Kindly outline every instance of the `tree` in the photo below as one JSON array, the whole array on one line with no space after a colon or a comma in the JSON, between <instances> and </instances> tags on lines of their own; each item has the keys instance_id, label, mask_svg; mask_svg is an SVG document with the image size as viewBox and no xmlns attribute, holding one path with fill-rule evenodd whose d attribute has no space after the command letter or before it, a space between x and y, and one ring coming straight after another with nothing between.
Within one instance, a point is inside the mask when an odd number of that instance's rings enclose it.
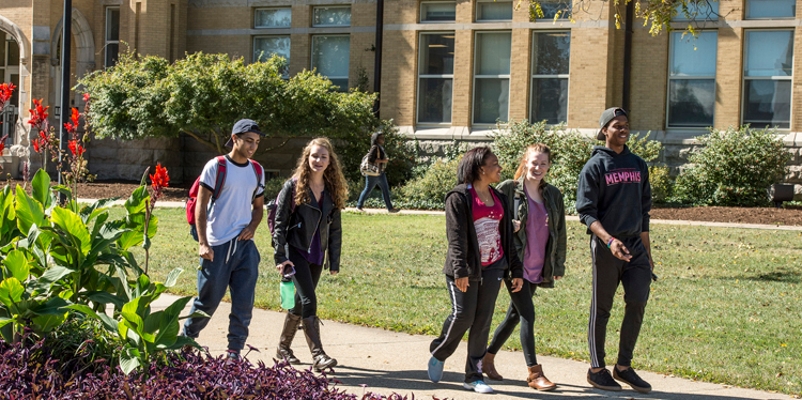
<instances>
[{"instance_id":1,"label":"tree","mask_svg":"<svg viewBox=\"0 0 802 400\"><path fill-rule=\"evenodd\" d=\"M518 7L527 2L530 19L543 19L547 14L555 19L567 18L573 21L576 14L592 12L590 10L601 9L596 7L592 7L593 3L603 2L608 3L614 8L614 16L616 28L621 29L621 22L625 15L625 8L632 3L635 18L642 19L644 25L650 25L650 33L655 36L659 34L665 29L670 29L670 21L677 16L683 16L688 22L686 31L695 35L696 23L711 19L718 14L711 5L719 0L576 0L572 2L568 0L519 0ZM599 15L596 19L603 19L603 15Z\"/></svg>"},{"instance_id":2,"label":"tree","mask_svg":"<svg viewBox=\"0 0 802 400\"><path fill-rule=\"evenodd\" d=\"M123 55L115 67L90 74L80 81L93 100L88 115L91 131L98 137L125 140L176 136L183 133L221 154L233 123L242 117L256 120L265 134L270 137L285 138L311 136L327 136L348 145L353 134L368 132L379 123L372 112L375 95L358 91L338 92L331 82L314 72L304 71L288 79L283 78L281 72L286 63L283 59L274 56L265 62L246 64L242 58L232 60L228 55L195 53L171 64L163 58L152 56L137 58L131 55Z\"/></svg>"}]
</instances>

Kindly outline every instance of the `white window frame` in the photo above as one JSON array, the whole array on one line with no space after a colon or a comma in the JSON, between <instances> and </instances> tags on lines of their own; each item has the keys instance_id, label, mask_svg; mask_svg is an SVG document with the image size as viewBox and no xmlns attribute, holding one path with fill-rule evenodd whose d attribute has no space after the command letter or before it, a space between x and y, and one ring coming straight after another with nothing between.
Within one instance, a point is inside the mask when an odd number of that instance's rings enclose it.
<instances>
[{"instance_id":1,"label":"white window frame","mask_svg":"<svg viewBox=\"0 0 802 400\"><path fill-rule=\"evenodd\" d=\"M327 5L325 6L316 6L313 8L311 18L312 16L311 26L314 28L336 28L351 27L352 9L351 5ZM315 12L321 9L347 9L349 13L349 25L325 24L315 24L314 21L315 16Z\"/></svg>"},{"instance_id":2,"label":"white window frame","mask_svg":"<svg viewBox=\"0 0 802 400\"><path fill-rule=\"evenodd\" d=\"M514 11L515 1L507 0L480 0L476 2L475 15L474 17L476 22L480 22L482 23L487 22L491 22L512 21L512 15L514 15ZM479 5L483 3L495 3L499 4L504 3L509 3L511 8L511 17L508 19L488 19L480 18L480 11L481 9Z\"/></svg>"},{"instance_id":3,"label":"white window frame","mask_svg":"<svg viewBox=\"0 0 802 400\"><path fill-rule=\"evenodd\" d=\"M764 31L768 32L781 31L791 32L791 39L794 46L796 46L795 39L796 34L794 29L750 29L743 32L743 59L741 97L741 114L740 112L741 125L747 124L744 120L746 111L747 87L747 80L768 80L787 81L791 82L791 92L789 102L789 119L787 128L783 128L777 127L776 129L782 131L789 131L794 121L794 94L793 73L788 76L765 76L747 77L745 69L746 65L748 47L746 42L749 32L757 32ZM755 128L763 128L763 125L757 125L753 122L748 122Z\"/></svg>"},{"instance_id":4,"label":"white window frame","mask_svg":"<svg viewBox=\"0 0 802 400\"><path fill-rule=\"evenodd\" d=\"M444 23L448 23L456 21L456 1L421 1L419 9L419 21L422 23L431 24ZM454 5L455 9L455 18L452 20L426 20L424 10L426 5L431 5L433 4L450 4Z\"/></svg>"},{"instance_id":5,"label":"white window frame","mask_svg":"<svg viewBox=\"0 0 802 400\"><path fill-rule=\"evenodd\" d=\"M535 123L532 104L534 100L534 88L535 90L534 80L543 78L554 79L568 79L568 91L570 95L570 46L569 49L569 57L568 61L569 65L569 74L558 74L554 75L540 74L535 74L535 64L534 60L535 56L534 52L535 40L537 34L550 33L567 33L570 41L571 31L569 30L533 30L532 33L532 44L531 42L532 52L530 63L531 70L530 77L530 90L529 97L530 101L528 115L529 121ZM566 96L566 120L561 122L567 123L570 96Z\"/></svg>"},{"instance_id":6,"label":"white window frame","mask_svg":"<svg viewBox=\"0 0 802 400\"><path fill-rule=\"evenodd\" d=\"M116 45L118 52L118 58L119 60L120 42L119 38L121 33L118 30L117 34L118 40L112 40L108 39L111 28L110 23L111 20L110 15L112 11L117 11L118 15L118 29L121 22L121 8L118 6L110 6L105 8L105 17L104 40L104 68L108 68L114 66L116 63L109 65L108 52L108 45Z\"/></svg>"},{"instance_id":7,"label":"white window frame","mask_svg":"<svg viewBox=\"0 0 802 400\"><path fill-rule=\"evenodd\" d=\"M254 29L290 29L292 24L292 8L289 6L282 7L261 7L254 9L253 19L253 23ZM290 10L290 20L288 26L261 26L257 25L256 20L257 14L261 11L267 11L270 10Z\"/></svg>"},{"instance_id":8,"label":"white window frame","mask_svg":"<svg viewBox=\"0 0 802 400\"><path fill-rule=\"evenodd\" d=\"M416 113L416 123L420 125L427 125L450 126L453 122L453 106L454 96L453 98L454 89L453 85L454 79L453 66L451 74L422 74L418 73L417 82L415 115ZM418 109L421 99L421 79L451 79L452 84L451 105L451 119L447 122L422 122L419 120L420 116ZM420 47L424 35L442 35L446 34L455 35L455 31L424 31L419 33L418 42ZM418 71L422 70L421 69L420 65L421 61L421 49L418 50Z\"/></svg>"},{"instance_id":9,"label":"white window frame","mask_svg":"<svg viewBox=\"0 0 802 400\"><path fill-rule=\"evenodd\" d=\"M713 80L714 84L714 95L717 80L716 71L712 76L704 75L682 75L672 76L670 69L667 74L666 99L666 128L677 130L705 130L709 127L715 124L716 105L714 100L713 109L713 120L710 125L704 126L671 126L670 102L671 98L671 80ZM673 43L672 36L669 36L669 57L668 64L669 70L673 65ZM708 30L703 32L716 32L716 56L714 64L714 71L717 70L718 30ZM677 32L671 32L670 35L681 34ZM689 40L696 40L692 38Z\"/></svg>"},{"instance_id":10,"label":"white window frame","mask_svg":"<svg viewBox=\"0 0 802 400\"><path fill-rule=\"evenodd\" d=\"M350 73L350 34L320 34L318 35L314 35L311 37L310 50L311 51L310 58L310 63L312 68L315 68L316 63L315 56L315 37L349 37L349 53L347 59L349 63L348 68ZM326 78L330 80L335 79L344 79L348 82L344 87L340 87L340 92L348 92L351 83L349 74L344 76L332 76L326 75ZM317 73L321 73L318 70Z\"/></svg>"},{"instance_id":11,"label":"white window frame","mask_svg":"<svg viewBox=\"0 0 802 400\"><path fill-rule=\"evenodd\" d=\"M480 79L507 79L508 84L507 114L505 119L498 118L498 120L509 122L509 102L512 90L509 89L509 84L511 80L512 58L510 56L510 65L509 69L510 73L497 75L477 75L479 58L476 49L479 41L478 39L479 35L497 33L510 33L510 45L512 45L512 31L508 30L502 30L498 31L474 31L474 47L473 51L474 55L473 66L473 81L471 97L471 125L474 126L487 127L495 125L495 122L491 123L481 122L476 122L476 117L475 113L476 109L476 103L477 80ZM512 47L509 52L512 53Z\"/></svg>"}]
</instances>

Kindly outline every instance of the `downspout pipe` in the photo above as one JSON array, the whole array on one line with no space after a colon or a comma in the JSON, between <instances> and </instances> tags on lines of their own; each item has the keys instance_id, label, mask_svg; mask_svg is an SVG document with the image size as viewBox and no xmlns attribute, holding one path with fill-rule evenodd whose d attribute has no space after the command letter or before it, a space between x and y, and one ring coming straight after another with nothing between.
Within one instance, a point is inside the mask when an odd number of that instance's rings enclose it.
<instances>
[{"instance_id":1,"label":"downspout pipe","mask_svg":"<svg viewBox=\"0 0 802 400\"><path fill-rule=\"evenodd\" d=\"M631 111L630 107L631 103L631 86L632 64L632 40L634 29L634 1L630 1L626 6L625 31L623 76L622 97L622 106L627 112Z\"/></svg>"},{"instance_id":2,"label":"downspout pipe","mask_svg":"<svg viewBox=\"0 0 802 400\"><path fill-rule=\"evenodd\" d=\"M72 0L64 0L63 5L64 9L62 30L62 42L61 49L62 53L61 62L61 105L59 115L59 149L60 149L58 157L59 165L63 163L62 156L65 150L64 144L66 139L69 139L65 126L70 117L70 77L71 55L71 34L72 12ZM59 173L57 179L58 184L62 184L62 174Z\"/></svg>"},{"instance_id":3,"label":"downspout pipe","mask_svg":"<svg viewBox=\"0 0 802 400\"><path fill-rule=\"evenodd\" d=\"M373 112L376 117L380 119L380 102L381 82L382 60L383 25L384 4L384 0L377 0L376 15L375 51L374 72L374 82L373 89L374 93L379 93L373 107Z\"/></svg>"}]
</instances>

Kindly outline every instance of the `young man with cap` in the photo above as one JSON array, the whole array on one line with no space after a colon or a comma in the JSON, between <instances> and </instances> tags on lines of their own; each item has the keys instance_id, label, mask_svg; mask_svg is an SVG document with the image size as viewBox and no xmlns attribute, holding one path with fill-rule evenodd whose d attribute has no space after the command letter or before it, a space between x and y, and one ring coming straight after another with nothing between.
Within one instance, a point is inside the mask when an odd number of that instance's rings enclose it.
<instances>
[{"instance_id":1,"label":"young man with cap","mask_svg":"<svg viewBox=\"0 0 802 400\"><path fill-rule=\"evenodd\" d=\"M621 387L616 380L627 384L640 393L648 393L652 387L637 375L631 367L634 349L640 330L649 294L654 265L651 256L649 233L649 212L651 208L651 193L648 168L644 160L631 152L626 145L630 135L628 116L624 109L611 108L602 112L597 140L605 141L605 146L596 146L589 161L585 165L579 177L576 207L581 222L588 227L593 268L593 285L588 332L591 367L586 378L592 386L603 390L620 391ZM606 328L619 282L624 288L625 313L621 328L618 357L611 376L605 365L605 350Z\"/></svg>"},{"instance_id":2,"label":"young man with cap","mask_svg":"<svg viewBox=\"0 0 802 400\"><path fill-rule=\"evenodd\" d=\"M200 266L197 276L198 295L193 302L191 312L202 311L210 315L214 313L229 287L231 298L231 312L229 316L228 357L238 358L248 336L248 329L251 319L260 257L253 240L255 231L263 217L264 192L264 178L262 173L257 173L256 161L250 159L257 149L263 134L254 120L242 119L234 125L231 136L226 146L233 149L225 156L226 171L218 197L212 200L218 175L219 161L215 158L206 163L201 175L197 206L195 210L195 217L199 246ZM183 335L196 339L200 332L208 324L209 318L189 318L185 321Z\"/></svg>"}]
</instances>

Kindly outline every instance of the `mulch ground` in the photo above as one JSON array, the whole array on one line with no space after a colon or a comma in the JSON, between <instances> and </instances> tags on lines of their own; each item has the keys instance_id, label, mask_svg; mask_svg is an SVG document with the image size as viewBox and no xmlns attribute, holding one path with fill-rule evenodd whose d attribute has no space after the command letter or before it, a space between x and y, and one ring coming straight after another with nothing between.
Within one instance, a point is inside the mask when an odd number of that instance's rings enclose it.
<instances>
[{"instance_id":1,"label":"mulch ground","mask_svg":"<svg viewBox=\"0 0 802 400\"><path fill-rule=\"evenodd\" d=\"M802 226L802 207L788 206L782 208L764 207L747 208L733 207L693 207L671 208L655 208L650 212L652 219L679 220L736 223L759 224ZM79 184L78 193L80 198L100 198L115 197L127 198L137 187L137 183L125 182L96 182L92 183ZM166 188L161 200L170 201L181 201L186 199L188 190L187 184L185 187L172 187Z\"/></svg>"}]
</instances>

